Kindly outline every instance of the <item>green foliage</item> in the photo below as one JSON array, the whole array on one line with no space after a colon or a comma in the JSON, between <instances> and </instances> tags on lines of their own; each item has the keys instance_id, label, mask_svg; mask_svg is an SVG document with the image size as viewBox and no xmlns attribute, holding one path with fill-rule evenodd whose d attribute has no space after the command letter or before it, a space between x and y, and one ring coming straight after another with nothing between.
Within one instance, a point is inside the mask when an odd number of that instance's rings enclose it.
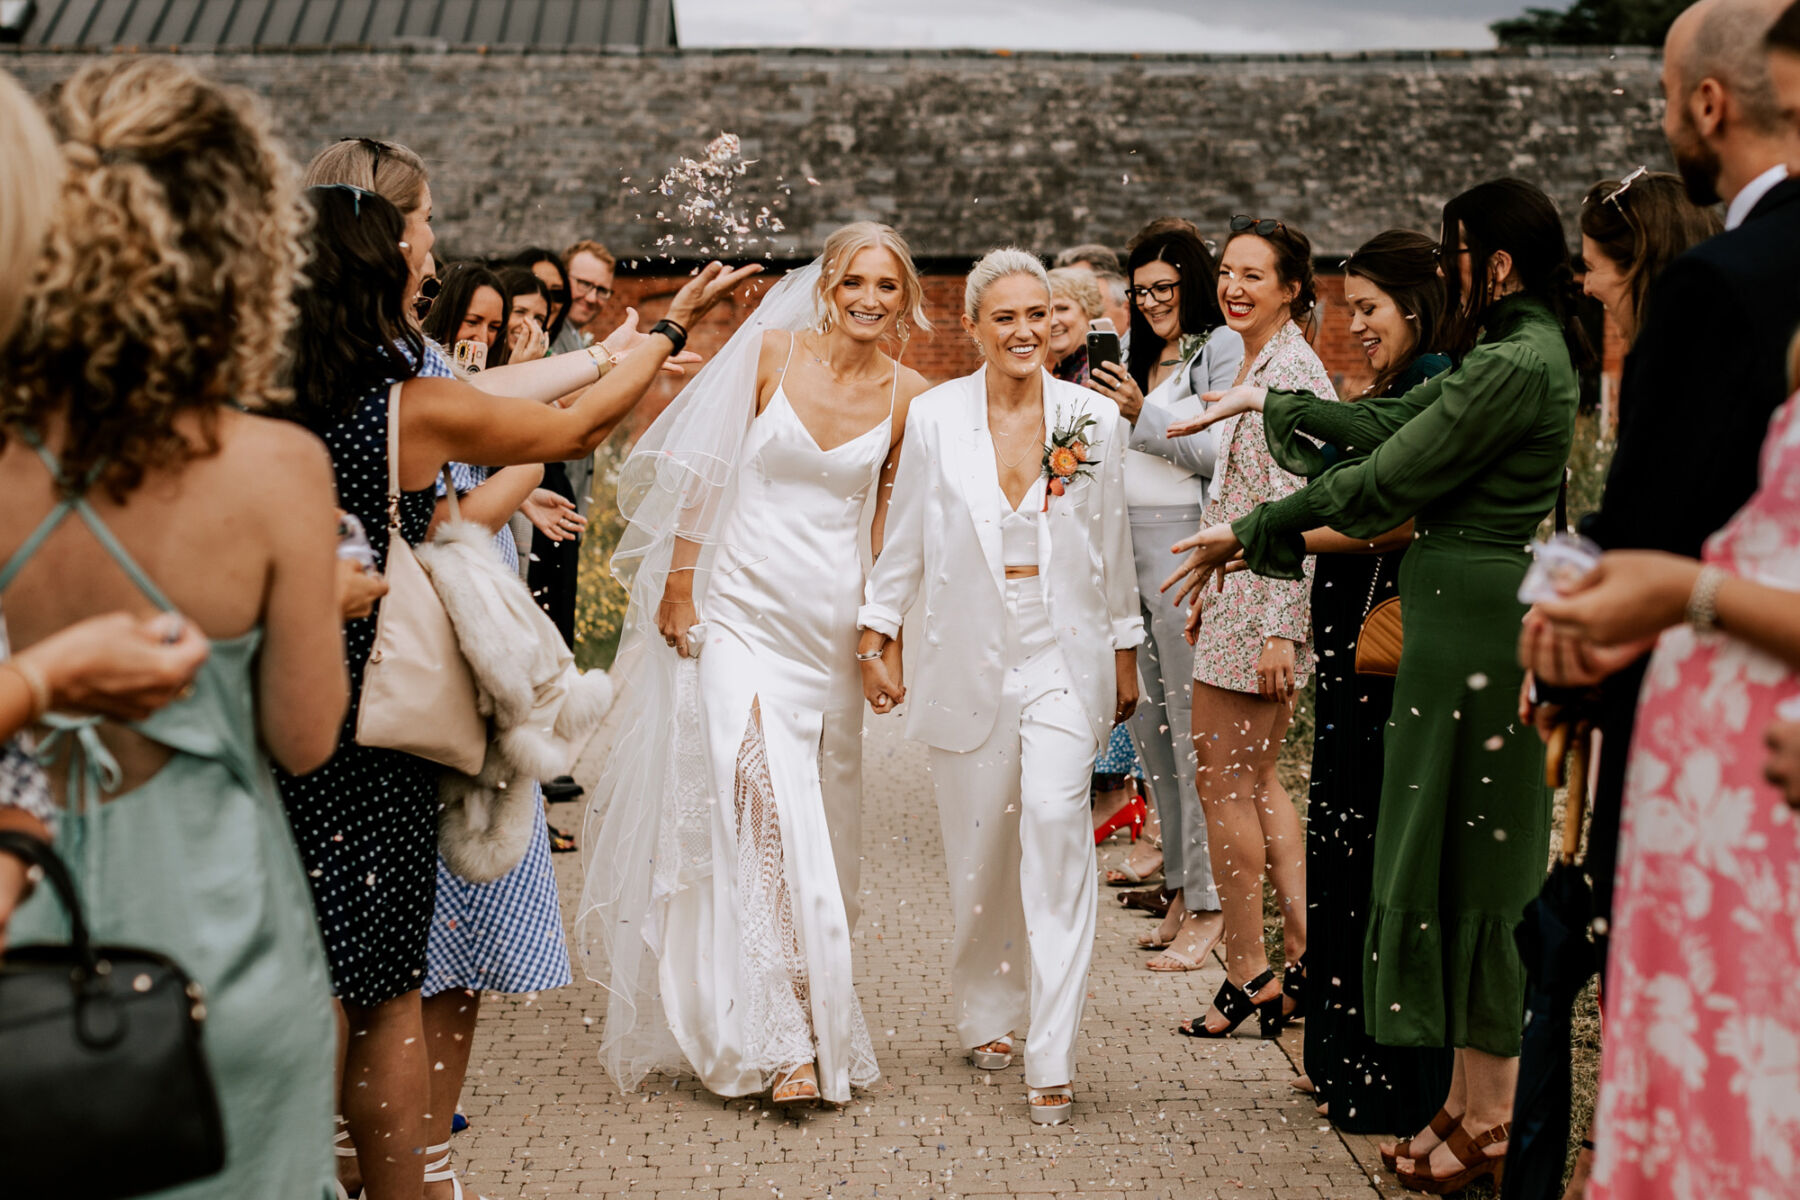
<instances>
[{"instance_id":1,"label":"green foliage","mask_svg":"<svg viewBox=\"0 0 1800 1200\"><path fill-rule=\"evenodd\" d=\"M1611 45L1647 45L1660 46L1672 21L1688 6L1691 0L1577 0L1566 10L1537 7L1527 8L1522 16L1493 22L1489 27L1504 46L1542 44Z\"/></svg>"},{"instance_id":2,"label":"green foliage","mask_svg":"<svg viewBox=\"0 0 1800 1200\"><path fill-rule=\"evenodd\" d=\"M609 668L616 654L628 600L626 592L610 574L609 563L625 527L616 502L617 477L627 449L622 436L611 439L597 451L591 488L590 523L581 543L575 625L576 640L575 657L581 669Z\"/></svg>"}]
</instances>

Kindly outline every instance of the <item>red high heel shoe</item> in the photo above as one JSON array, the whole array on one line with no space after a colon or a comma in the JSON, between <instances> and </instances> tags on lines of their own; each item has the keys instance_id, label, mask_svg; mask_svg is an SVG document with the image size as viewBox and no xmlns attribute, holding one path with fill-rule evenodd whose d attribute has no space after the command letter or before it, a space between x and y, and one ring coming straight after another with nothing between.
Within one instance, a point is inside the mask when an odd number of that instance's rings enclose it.
<instances>
[{"instance_id":1,"label":"red high heel shoe","mask_svg":"<svg viewBox=\"0 0 1800 1200\"><path fill-rule=\"evenodd\" d=\"M1141 794L1133 797L1102 825L1095 830L1095 845L1101 845L1116 832L1129 827L1131 842L1136 843L1148 818L1148 808Z\"/></svg>"}]
</instances>

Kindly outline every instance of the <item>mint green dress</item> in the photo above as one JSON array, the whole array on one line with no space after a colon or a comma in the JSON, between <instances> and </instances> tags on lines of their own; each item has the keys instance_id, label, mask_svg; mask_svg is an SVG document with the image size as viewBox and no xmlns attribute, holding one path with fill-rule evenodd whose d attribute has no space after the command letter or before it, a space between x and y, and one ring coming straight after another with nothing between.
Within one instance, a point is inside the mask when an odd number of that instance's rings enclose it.
<instances>
[{"instance_id":1,"label":"mint green dress","mask_svg":"<svg viewBox=\"0 0 1800 1200\"><path fill-rule=\"evenodd\" d=\"M1479 342L1454 368L1396 397L1370 397L1345 405L1294 392L1268 392L1264 416L1270 450L1283 469L1315 477L1307 487L1253 511L1232 525L1254 572L1298 578L1305 530L1327 526L1354 538L1374 537L1414 518L1415 536L1398 573L1404 644L1386 729L1363 976L1363 1018L1368 1035L1385 1046L1466 1047L1505 1057L1519 1054L1525 978L1512 933L1547 871L1551 802L1537 733L1515 719L1522 676L1515 645L1525 608L1517 599L1535 532L1555 503L1570 448L1579 390L1561 329L1547 306L1519 295L1492 306ZM1315 441L1337 446L1345 459L1331 467Z\"/></svg>"},{"instance_id":2,"label":"mint green dress","mask_svg":"<svg viewBox=\"0 0 1800 1200\"><path fill-rule=\"evenodd\" d=\"M225 1123L227 1165L219 1175L155 1195L173 1200L318 1200L332 1195L335 1028L325 959L305 878L257 732L254 667L263 632L257 628L238 638L214 641L188 695L129 728L173 752L166 764L139 787L115 795L120 769L96 733L96 721L50 716L38 755L49 769L68 771L68 806L54 821L56 847L71 869L96 941L151 949L172 958L205 989L204 1047ZM153 604L167 612L174 608L82 498L60 503L0 571L1 593L56 526L72 513L80 517ZM67 941L68 925L55 895L41 888L16 913L7 936L12 945ZM54 456L39 449L54 475L62 476ZM129 1163L112 1163L107 1170L129 1171Z\"/></svg>"}]
</instances>

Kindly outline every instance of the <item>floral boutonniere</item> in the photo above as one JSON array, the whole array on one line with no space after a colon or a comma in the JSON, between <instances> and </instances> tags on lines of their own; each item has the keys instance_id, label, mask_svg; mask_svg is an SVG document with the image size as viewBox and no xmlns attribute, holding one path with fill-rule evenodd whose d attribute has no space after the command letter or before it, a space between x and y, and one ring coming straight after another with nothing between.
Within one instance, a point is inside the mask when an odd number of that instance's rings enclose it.
<instances>
[{"instance_id":1,"label":"floral boutonniere","mask_svg":"<svg viewBox=\"0 0 1800 1200\"><path fill-rule=\"evenodd\" d=\"M1094 444L1088 432L1097 422L1083 409L1072 416L1067 423L1052 430L1043 460L1043 473L1047 481L1043 511L1047 511L1051 496L1063 496L1069 479L1092 476L1092 467L1100 460L1092 454Z\"/></svg>"}]
</instances>

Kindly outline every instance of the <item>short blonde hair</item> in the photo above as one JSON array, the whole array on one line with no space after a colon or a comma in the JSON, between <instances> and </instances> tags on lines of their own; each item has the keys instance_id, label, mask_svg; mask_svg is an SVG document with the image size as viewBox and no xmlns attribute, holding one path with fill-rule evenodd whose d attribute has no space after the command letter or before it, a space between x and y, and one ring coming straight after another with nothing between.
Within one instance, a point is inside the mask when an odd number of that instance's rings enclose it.
<instances>
[{"instance_id":1,"label":"short blonde hair","mask_svg":"<svg viewBox=\"0 0 1800 1200\"><path fill-rule=\"evenodd\" d=\"M0 176L0 343L11 334L22 312L26 282L33 276L41 257L65 166L52 134L39 109L11 75L0 70L0 158L8 167Z\"/></svg>"},{"instance_id":2,"label":"short blonde hair","mask_svg":"<svg viewBox=\"0 0 1800 1200\"><path fill-rule=\"evenodd\" d=\"M567 272L574 258L579 253L588 253L605 264L609 268L616 268L617 259L606 246L595 240L585 239L575 243L566 249L562 256L562 265Z\"/></svg>"},{"instance_id":3,"label":"short blonde hair","mask_svg":"<svg viewBox=\"0 0 1800 1200\"><path fill-rule=\"evenodd\" d=\"M1105 308L1099 285L1093 273L1087 269L1076 267L1062 267L1050 270L1047 276L1052 299L1065 298L1073 300L1091 321L1104 315Z\"/></svg>"},{"instance_id":4,"label":"short blonde hair","mask_svg":"<svg viewBox=\"0 0 1800 1200\"><path fill-rule=\"evenodd\" d=\"M836 307L831 295L848 274L853 261L862 250L873 247L885 249L893 255L900 268L902 308L894 330L904 346L915 328L929 333L931 328L924 307L924 290L905 238L889 225L863 220L837 229L827 239L821 254L822 264L817 293L825 328L829 329L836 320Z\"/></svg>"},{"instance_id":5,"label":"short blonde hair","mask_svg":"<svg viewBox=\"0 0 1800 1200\"><path fill-rule=\"evenodd\" d=\"M1001 279L1017 275L1026 275L1035 279L1048 293L1051 288L1049 277L1041 261L1037 256L1017 247L1004 247L992 250L976 262L967 278L965 286L965 316L972 321L978 321L981 301L992 285Z\"/></svg>"},{"instance_id":6,"label":"short blonde hair","mask_svg":"<svg viewBox=\"0 0 1800 1200\"><path fill-rule=\"evenodd\" d=\"M59 415L67 420L62 462L72 479L100 470L98 481L120 502L153 470L172 470L216 450L215 419L226 404L256 409L287 400L283 374L308 216L291 162L275 139L265 107L249 91L212 82L170 57L109 58L78 71L52 94L47 113L67 166L40 268L28 294L26 322L15 338L0 403L0 425L42 434ZM198 447L180 428L186 414L197 414L202 432Z\"/></svg>"},{"instance_id":7,"label":"short blonde hair","mask_svg":"<svg viewBox=\"0 0 1800 1200\"><path fill-rule=\"evenodd\" d=\"M392 203L405 218L415 212L423 201L429 176L424 161L416 152L401 144L368 137L344 138L319 151L308 166L302 182L305 187L340 184L375 192Z\"/></svg>"}]
</instances>

